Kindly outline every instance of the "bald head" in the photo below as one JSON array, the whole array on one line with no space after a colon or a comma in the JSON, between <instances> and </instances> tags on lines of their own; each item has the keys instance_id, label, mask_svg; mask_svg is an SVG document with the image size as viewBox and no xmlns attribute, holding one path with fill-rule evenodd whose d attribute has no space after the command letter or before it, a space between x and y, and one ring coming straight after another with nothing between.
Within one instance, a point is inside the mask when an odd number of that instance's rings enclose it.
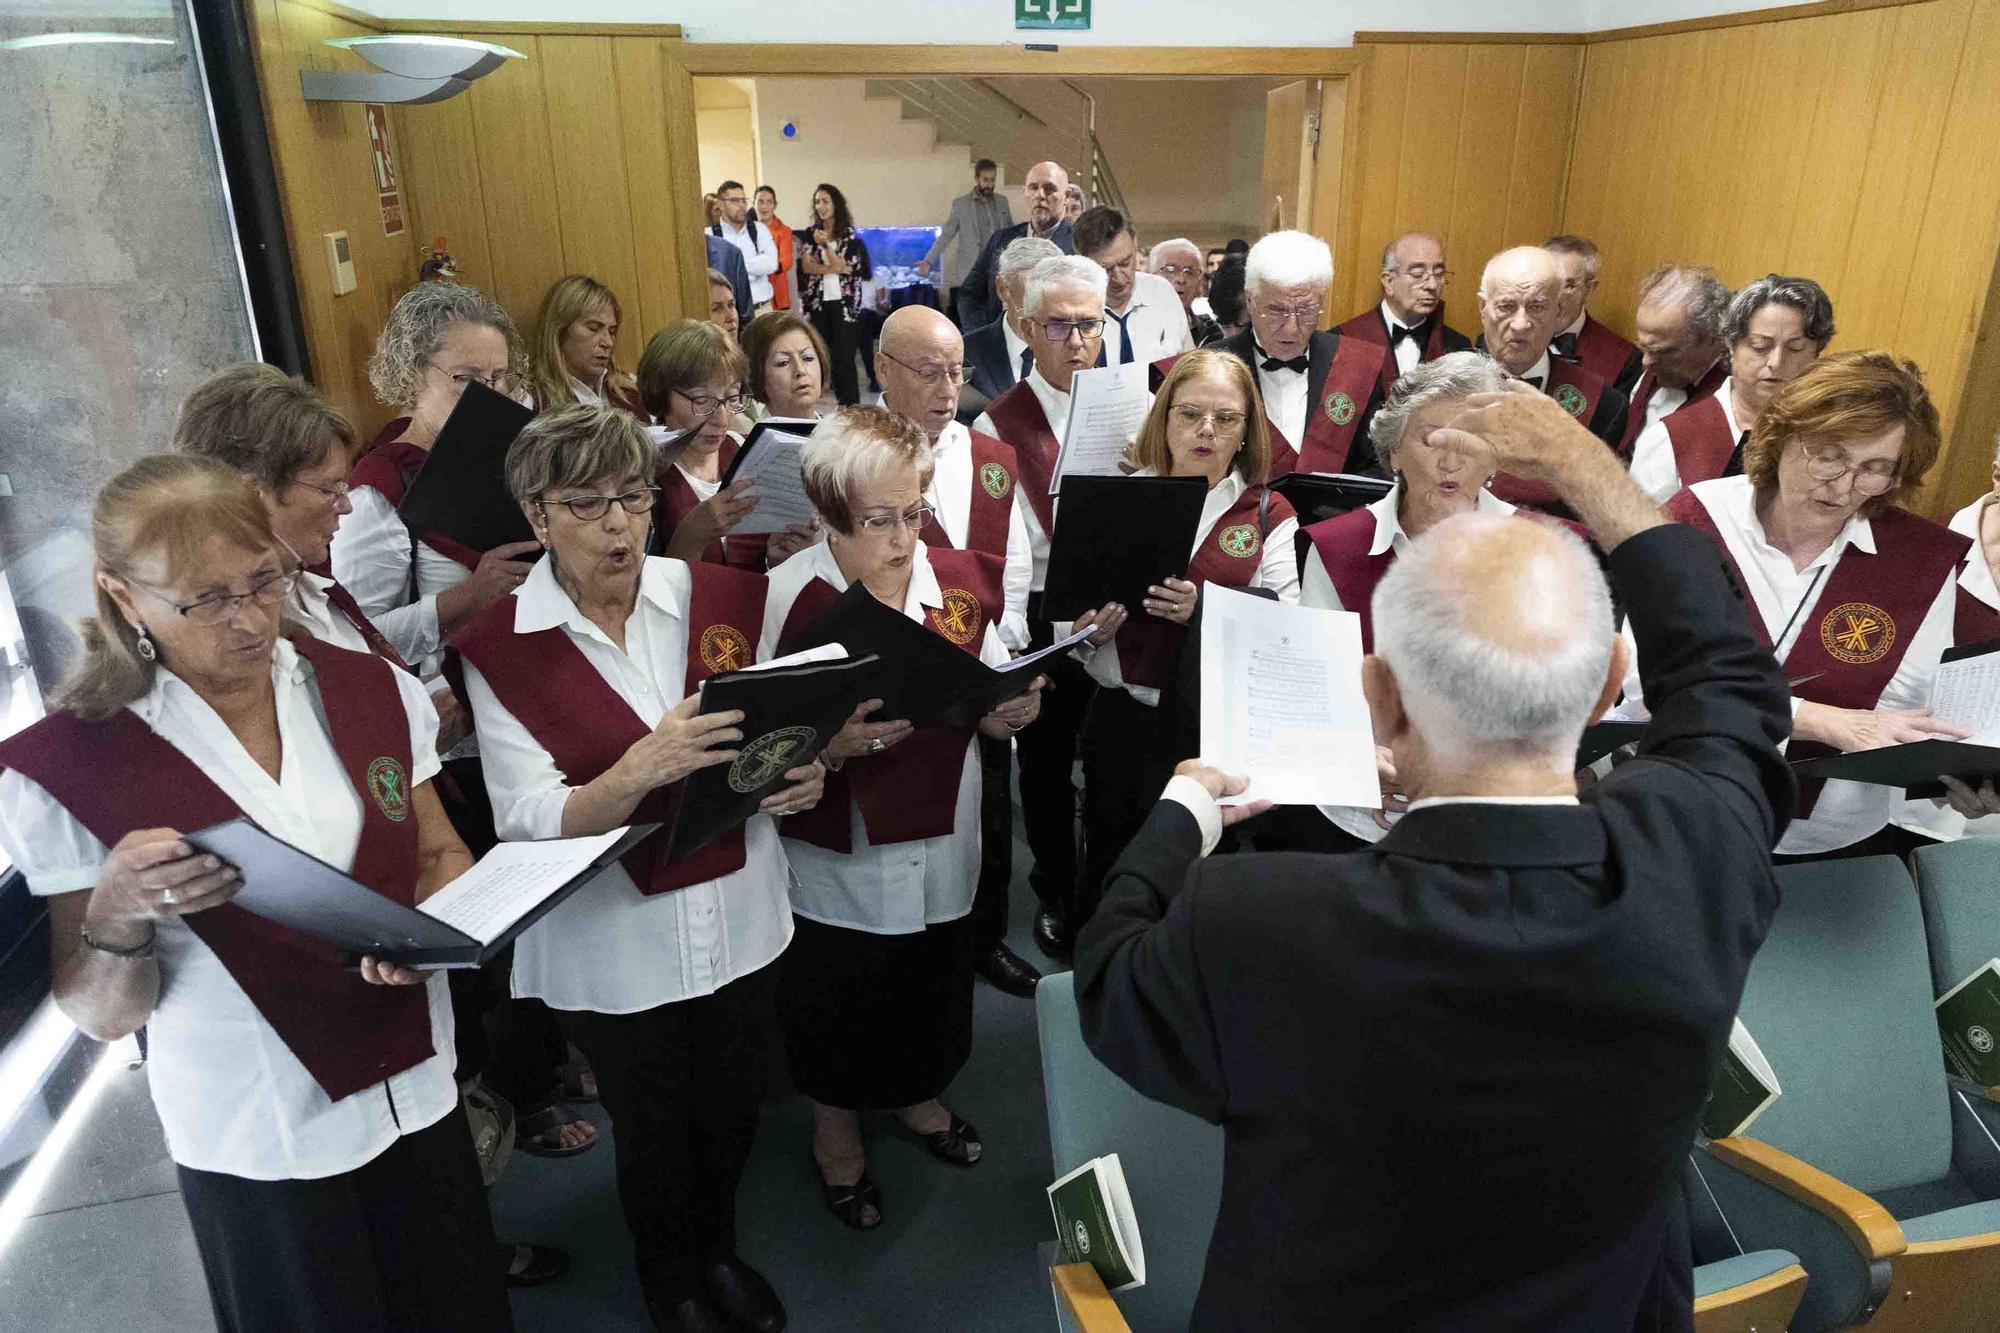
<instances>
[{"instance_id":1,"label":"bald head","mask_svg":"<svg viewBox=\"0 0 2000 1333\"><path fill-rule=\"evenodd\" d=\"M894 311L882 324L875 358L876 375L883 387L882 406L921 425L933 445L955 417L963 381L963 342L959 330L945 315L929 306L909 305Z\"/></svg>"},{"instance_id":2,"label":"bald head","mask_svg":"<svg viewBox=\"0 0 2000 1333\"><path fill-rule=\"evenodd\" d=\"M1556 330L1563 276L1555 255L1540 247L1515 247L1495 255L1484 267L1477 295L1482 328L1489 353L1512 375L1524 375L1542 359Z\"/></svg>"},{"instance_id":3,"label":"bald head","mask_svg":"<svg viewBox=\"0 0 2000 1333\"><path fill-rule=\"evenodd\" d=\"M1396 684L1408 722L1430 754L1449 767L1469 767L1498 756L1546 757L1567 773L1579 735L1602 697L1612 668L1613 630L1609 590L1585 543L1560 526L1501 515L1472 513L1448 519L1412 542L1375 591L1372 609L1376 653Z\"/></svg>"},{"instance_id":4,"label":"bald head","mask_svg":"<svg viewBox=\"0 0 2000 1333\"><path fill-rule=\"evenodd\" d=\"M1441 238L1426 232L1409 232L1395 239L1384 250L1380 275L1384 299L1392 314L1404 325L1416 326L1428 319L1442 305L1442 289L1446 279L1446 258Z\"/></svg>"},{"instance_id":5,"label":"bald head","mask_svg":"<svg viewBox=\"0 0 2000 1333\"><path fill-rule=\"evenodd\" d=\"M1050 161L1036 164L1025 175L1023 187L1032 232L1044 235L1062 219L1065 206L1065 195L1069 182L1066 171L1057 163Z\"/></svg>"}]
</instances>

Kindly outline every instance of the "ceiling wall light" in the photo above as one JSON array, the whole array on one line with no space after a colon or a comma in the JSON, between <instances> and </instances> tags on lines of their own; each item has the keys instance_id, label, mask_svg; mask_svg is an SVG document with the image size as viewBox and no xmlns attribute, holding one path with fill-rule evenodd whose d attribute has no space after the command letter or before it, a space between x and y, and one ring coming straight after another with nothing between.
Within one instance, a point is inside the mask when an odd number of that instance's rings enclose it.
<instances>
[{"instance_id":1,"label":"ceiling wall light","mask_svg":"<svg viewBox=\"0 0 2000 1333\"><path fill-rule=\"evenodd\" d=\"M0 40L0 50L22 50L46 47L111 44L126 45L175 45L173 39L118 32L53 32Z\"/></svg>"},{"instance_id":2,"label":"ceiling wall light","mask_svg":"<svg viewBox=\"0 0 2000 1333\"><path fill-rule=\"evenodd\" d=\"M308 101L399 103L403 104L440 102L463 91L475 80L525 55L505 46L460 38L413 34L394 34L328 39L326 45L351 51L378 67L381 72L301 71L302 92Z\"/></svg>"}]
</instances>

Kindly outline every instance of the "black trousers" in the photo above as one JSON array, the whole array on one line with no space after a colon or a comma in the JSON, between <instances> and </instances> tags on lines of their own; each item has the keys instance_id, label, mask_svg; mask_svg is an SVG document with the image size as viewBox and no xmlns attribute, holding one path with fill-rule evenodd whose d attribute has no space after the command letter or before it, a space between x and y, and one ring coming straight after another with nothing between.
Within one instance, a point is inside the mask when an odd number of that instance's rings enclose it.
<instances>
[{"instance_id":1,"label":"black trousers","mask_svg":"<svg viewBox=\"0 0 2000 1333\"><path fill-rule=\"evenodd\" d=\"M1012 741L982 736L977 741L982 769L982 795L981 810L982 852L980 869L967 927L975 957L982 957L1004 941L1008 919L1008 894L1012 871L1012 798L1011 793Z\"/></svg>"},{"instance_id":2,"label":"black trousers","mask_svg":"<svg viewBox=\"0 0 2000 1333\"><path fill-rule=\"evenodd\" d=\"M1084 783L1082 876L1078 884L1073 924L1080 928L1096 910L1109 873L1158 800L1173 768L1162 745L1159 709L1140 703L1125 690L1098 688L1092 698L1081 734Z\"/></svg>"},{"instance_id":3,"label":"black trousers","mask_svg":"<svg viewBox=\"0 0 2000 1333\"><path fill-rule=\"evenodd\" d=\"M778 966L775 962L706 995L624 1015L569 1010L561 1016L595 1071L602 1104L611 1120L619 1202L634 1244L639 1280L649 1300L665 1304L697 1293L702 1258L735 1249L737 1190L755 1138L770 1060Z\"/></svg>"},{"instance_id":4,"label":"black trousers","mask_svg":"<svg viewBox=\"0 0 2000 1333\"><path fill-rule=\"evenodd\" d=\"M831 381L838 402L844 406L859 404L860 399L857 366L857 332L855 323L848 317L844 302L823 302L812 311L810 321L826 343L831 364Z\"/></svg>"},{"instance_id":5,"label":"black trousers","mask_svg":"<svg viewBox=\"0 0 2000 1333\"><path fill-rule=\"evenodd\" d=\"M1043 672L1050 682L1041 695L1040 715L1016 737L1024 831L1034 863L1028 879L1044 910L1072 921L1078 880L1075 767L1080 731L1096 686L1080 664L1066 656L1051 662ZM1029 598L1027 615L1031 628L1031 648L1042 648L1052 641L1053 628L1040 615L1041 595L1033 592Z\"/></svg>"},{"instance_id":6,"label":"black trousers","mask_svg":"<svg viewBox=\"0 0 2000 1333\"><path fill-rule=\"evenodd\" d=\"M263 1181L181 1167L177 1171L221 1333L482 1333L512 1329L501 1263L465 1117L456 1106L436 1124L401 1138L370 1162L349 1172L319 1179Z\"/></svg>"}]
</instances>

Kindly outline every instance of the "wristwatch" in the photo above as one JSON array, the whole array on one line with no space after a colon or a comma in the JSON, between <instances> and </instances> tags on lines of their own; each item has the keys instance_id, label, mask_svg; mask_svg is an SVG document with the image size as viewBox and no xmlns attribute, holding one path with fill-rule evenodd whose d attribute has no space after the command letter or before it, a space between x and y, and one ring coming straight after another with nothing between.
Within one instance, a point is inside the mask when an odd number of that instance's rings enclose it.
<instances>
[{"instance_id":1,"label":"wristwatch","mask_svg":"<svg viewBox=\"0 0 2000 1333\"><path fill-rule=\"evenodd\" d=\"M141 944L127 948L119 948L100 942L92 936L89 926L85 924L80 930L82 941L89 948L108 955L133 961L143 961L154 957L157 937L151 935Z\"/></svg>"}]
</instances>

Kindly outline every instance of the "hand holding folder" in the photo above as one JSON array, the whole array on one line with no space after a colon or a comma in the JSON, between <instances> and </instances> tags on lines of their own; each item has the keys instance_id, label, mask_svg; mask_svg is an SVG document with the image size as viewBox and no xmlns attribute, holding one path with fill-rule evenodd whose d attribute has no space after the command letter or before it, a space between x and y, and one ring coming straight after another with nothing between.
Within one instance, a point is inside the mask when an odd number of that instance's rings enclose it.
<instances>
[{"instance_id":1,"label":"hand holding folder","mask_svg":"<svg viewBox=\"0 0 2000 1333\"><path fill-rule=\"evenodd\" d=\"M1044 619L1066 623L1114 601L1129 608L1143 607L1149 586L1187 575L1208 487L1200 478L1070 476L1065 479L1056 518L1042 608Z\"/></svg>"}]
</instances>

